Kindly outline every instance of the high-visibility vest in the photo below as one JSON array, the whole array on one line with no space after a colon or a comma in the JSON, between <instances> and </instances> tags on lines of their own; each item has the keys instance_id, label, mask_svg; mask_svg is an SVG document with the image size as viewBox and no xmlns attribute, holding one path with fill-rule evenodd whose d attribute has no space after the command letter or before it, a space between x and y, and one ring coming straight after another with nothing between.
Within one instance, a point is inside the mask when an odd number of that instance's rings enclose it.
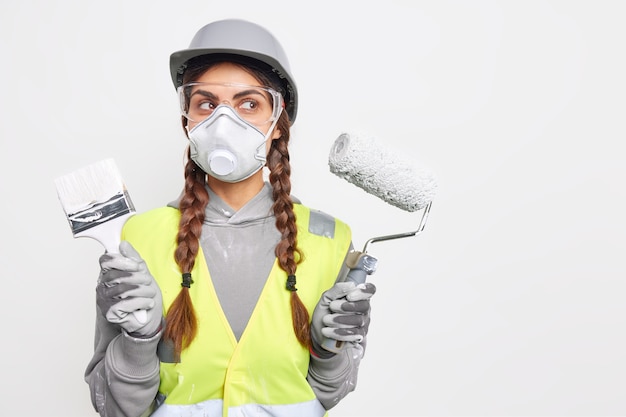
<instances>
[{"instance_id":1,"label":"high-visibility vest","mask_svg":"<svg viewBox=\"0 0 626 417\"><path fill-rule=\"evenodd\" d=\"M291 320L290 293L286 288L287 275L275 262L246 328L237 341L222 310L206 264L201 248L192 271L193 282L190 293L198 321L197 335L189 347L182 352L179 363L165 363L161 358L159 391L166 399L152 416L249 416L320 417L327 414L306 380L310 354L296 339ZM311 316L323 292L333 285L342 266L351 241L351 231L344 222L295 203L294 208L298 230L297 243L304 256L296 271L298 294ZM138 250L161 289L165 312L181 290L181 273L174 259L180 212L176 209L164 207L133 216L125 225L122 238L129 241Z\"/></svg>"}]
</instances>

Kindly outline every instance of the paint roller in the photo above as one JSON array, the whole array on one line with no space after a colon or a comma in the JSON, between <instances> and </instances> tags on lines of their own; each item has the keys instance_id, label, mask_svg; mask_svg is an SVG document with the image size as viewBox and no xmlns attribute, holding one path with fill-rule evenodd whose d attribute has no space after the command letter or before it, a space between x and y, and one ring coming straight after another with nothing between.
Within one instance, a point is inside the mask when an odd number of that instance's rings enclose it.
<instances>
[{"instance_id":1,"label":"paint roller","mask_svg":"<svg viewBox=\"0 0 626 417\"><path fill-rule=\"evenodd\" d=\"M380 241L415 236L423 231L437 187L435 176L425 168L417 166L414 162L392 150L385 147L372 136L357 135L343 132L335 141L330 151L328 162L331 172L371 194L394 206L409 212L423 210L421 221L415 231L371 238L366 243L362 252L366 254L369 244Z\"/></svg>"},{"instance_id":2,"label":"paint roller","mask_svg":"<svg viewBox=\"0 0 626 417\"><path fill-rule=\"evenodd\" d=\"M378 260L367 253L368 246L375 242L416 236L424 230L437 187L436 179L432 173L426 169L418 166L412 161L390 149L385 147L372 136L346 133L342 133L335 141L330 150L328 162L331 172L391 205L409 212L422 211L421 219L416 229L408 232L373 237L367 240L362 251L354 251L348 254L346 263L350 270L346 279L358 285L365 282L367 277L375 271ZM322 345L329 351L338 352L343 346L342 342L327 338Z\"/></svg>"}]
</instances>

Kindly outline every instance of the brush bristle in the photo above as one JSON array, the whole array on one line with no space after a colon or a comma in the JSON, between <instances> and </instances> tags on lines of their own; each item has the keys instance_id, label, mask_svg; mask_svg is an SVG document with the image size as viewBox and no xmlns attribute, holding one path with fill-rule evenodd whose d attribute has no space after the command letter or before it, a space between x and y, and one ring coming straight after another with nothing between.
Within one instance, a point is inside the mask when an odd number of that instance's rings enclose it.
<instances>
[{"instance_id":1,"label":"brush bristle","mask_svg":"<svg viewBox=\"0 0 626 417\"><path fill-rule=\"evenodd\" d=\"M343 133L335 141L329 155L329 166L331 172L388 203L409 212L420 210L429 204L434 197L437 186L434 175L425 168L419 168L411 161L402 156L383 147L371 136L360 136Z\"/></svg>"},{"instance_id":2,"label":"brush bristle","mask_svg":"<svg viewBox=\"0 0 626 417\"><path fill-rule=\"evenodd\" d=\"M95 203L107 201L113 196L121 192L125 192L125 186L118 169L113 159L105 159L55 179L58 196L64 209L68 213L74 213L94 204Z\"/></svg>"},{"instance_id":3,"label":"brush bristle","mask_svg":"<svg viewBox=\"0 0 626 417\"><path fill-rule=\"evenodd\" d=\"M120 173L113 159L105 159L58 178L55 180L58 196L73 233L75 235L119 217L135 213L135 209L123 181Z\"/></svg>"}]
</instances>

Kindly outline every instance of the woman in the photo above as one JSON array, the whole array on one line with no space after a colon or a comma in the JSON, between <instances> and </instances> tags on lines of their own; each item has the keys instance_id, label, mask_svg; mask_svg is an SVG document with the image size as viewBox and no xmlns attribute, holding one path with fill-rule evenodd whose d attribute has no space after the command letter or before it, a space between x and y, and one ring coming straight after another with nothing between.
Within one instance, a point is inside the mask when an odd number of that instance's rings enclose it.
<instances>
[{"instance_id":1,"label":"woman","mask_svg":"<svg viewBox=\"0 0 626 417\"><path fill-rule=\"evenodd\" d=\"M376 287L344 282L347 271L345 260L352 249L350 229L343 222L304 206L291 195L288 142L297 111L297 92L283 48L267 30L245 20L224 20L208 24L199 30L188 49L171 54L171 75L180 97L183 127L190 141L185 171L185 187L180 197L168 206L133 216L124 227L119 254L105 254L100 258L101 272L97 289L96 351L84 375L91 389L93 406L102 416L321 416L354 389L369 322L370 300ZM269 171L269 182L262 176L265 165ZM332 348L334 340L344 342L339 349Z\"/></svg>"}]
</instances>

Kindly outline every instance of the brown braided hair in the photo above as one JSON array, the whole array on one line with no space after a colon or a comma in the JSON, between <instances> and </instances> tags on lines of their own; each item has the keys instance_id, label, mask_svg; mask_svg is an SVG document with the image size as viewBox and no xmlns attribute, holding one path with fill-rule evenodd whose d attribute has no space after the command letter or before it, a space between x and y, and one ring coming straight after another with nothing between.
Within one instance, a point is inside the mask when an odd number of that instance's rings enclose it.
<instances>
[{"instance_id":1,"label":"brown braided hair","mask_svg":"<svg viewBox=\"0 0 626 417\"><path fill-rule=\"evenodd\" d=\"M191 274L199 248L199 241L205 214L205 209L210 197L205 187L206 179L206 174L189 158L185 168L185 179L184 192L181 198L179 208L181 215L177 237L177 247L174 254L175 260L183 274ZM189 291L189 285L192 281L187 285L183 282L181 290L168 310L166 317L166 326L164 334L165 339L173 342L176 358L180 357L181 351L188 346L195 337L197 329L197 322Z\"/></svg>"},{"instance_id":2,"label":"brown braided hair","mask_svg":"<svg viewBox=\"0 0 626 417\"><path fill-rule=\"evenodd\" d=\"M289 279L293 278L292 286L288 285L291 295L291 304L293 328L298 341L305 347L310 348L310 319L308 311L297 294L295 279L297 265L303 258L302 253L297 246L297 235L296 218L293 209L293 203L290 197L291 189L290 175L291 171L288 145L290 136L288 115L284 110L277 125L282 134L280 138L272 141L267 160L267 166L270 171L269 179L273 189L273 211L276 218L276 226L281 234L281 239L275 248L275 252L279 265L288 275Z\"/></svg>"},{"instance_id":3,"label":"brown braided hair","mask_svg":"<svg viewBox=\"0 0 626 417\"><path fill-rule=\"evenodd\" d=\"M172 342L177 359L183 349L187 348L195 337L197 330L197 320L189 292L189 286L192 282L190 274L199 250L199 242L206 209L209 199L206 188L207 176L191 159L187 148L187 161L184 172L185 180L184 192L181 198L179 208L181 215L177 237L177 246L174 257L183 275L182 289L166 313L166 326L164 338ZM297 245L297 231L293 203L290 197L291 187L288 145L290 137L290 122L287 112L283 111L275 127L281 131L281 137L272 141L266 164L270 171L269 180L273 190L273 211L276 218L276 226L282 237L275 249L279 265L288 275L288 288L291 293L292 322L295 334L299 342L305 347L310 348L310 319L308 311L297 294L295 286L295 276L297 265L302 259L302 254ZM220 62L233 62L232 58L217 60L211 56L197 58L189 62L182 83L192 82L212 66ZM280 83L274 80L270 72L245 63L237 62L241 67L257 78L262 85L266 85L280 91ZM182 116L183 128L186 134L187 120Z\"/></svg>"}]
</instances>

